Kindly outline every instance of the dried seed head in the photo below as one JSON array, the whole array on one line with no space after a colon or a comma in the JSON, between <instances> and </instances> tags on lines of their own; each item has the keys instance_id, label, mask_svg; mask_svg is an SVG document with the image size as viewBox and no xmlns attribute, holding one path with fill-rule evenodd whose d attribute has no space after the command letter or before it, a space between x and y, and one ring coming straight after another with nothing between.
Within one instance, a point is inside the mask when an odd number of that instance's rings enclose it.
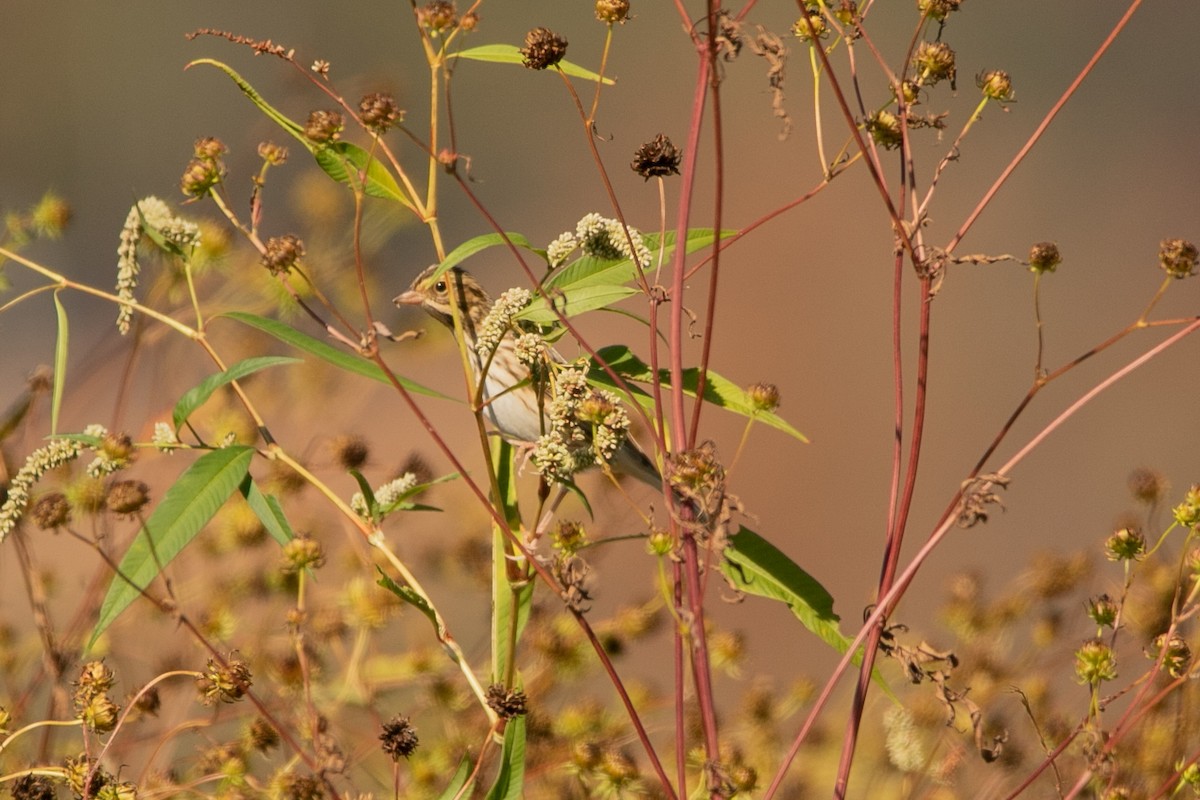
<instances>
[{"instance_id":1,"label":"dried seed head","mask_svg":"<svg viewBox=\"0 0 1200 800\"><path fill-rule=\"evenodd\" d=\"M202 197L213 187L220 183L224 175L224 168L220 161L193 159L187 166L180 181L181 192L190 197Z\"/></svg>"},{"instance_id":2,"label":"dried seed head","mask_svg":"<svg viewBox=\"0 0 1200 800\"><path fill-rule=\"evenodd\" d=\"M78 679L74 682L75 690L75 697L77 704L80 700L103 694L111 689L115 682L114 672L106 666L102 660L96 660L83 664Z\"/></svg>"},{"instance_id":3,"label":"dried seed head","mask_svg":"<svg viewBox=\"0 0 1200 800\"><path fill-rule=\"evenodd\" d=\"M1118 616L1119 606L1107 593L1089 599L1087 605L1087 614L1091 620L1101 627L1113 627Z\"/></svg>"},{"instance_id":4,"label":"dried seed head","mask_svg":"<svg viewBox=\"0 0 1200 800\"><path fill-rule=\"evenodd\" d=\"M567 555L574 554L588 544L587 534L583 526L577 522L569 520L564 520L559 522L551 537L553 548Z\"/></svg>"},{"instance_id":5,"label":"dried seed head","mask_svg":"<svg viewBox=\"0 0 1200 800\"><path fill-rule=\"evenodd\" d=\"M99 695L91 698L77 711L77 716L89 730L100 733L110 732L115 727L121 709L105 695Z\"/></svg>"},{"instance_id":6,"label":"dried seed head","mask_svg":"<svg viewBox=\"0 0 1200 800\"><path fill-rule=\"evenodd\" d=\"M647 180L652 177L665 177L671 175L678 175L681 158L681 152L665 135L660 133L650 141L645 143L639 147L630 166L637 173Z\"/></svg>"},{"instance_id":7,"label":"dried seed head","mask_svg":"<svg viewBox=\"0 0 1200 800\"><path fill-rule=\"evenodd\" d=\"M892 94L894 98L899 94L903 95L904 104L910 106L919 104L920 96L920 85L916 81L909 79L902 81L898 94L896 86L891 87Z\"/></svg>"},{"instance_id":8,"label":"dried seed head","mask_svg":"<svg viewBox=\"0 0 1200 800\"><path fill-rule=\"evenodd\" d=\"M897 149L902 143L902 131L899 119L889 111L882 109L868 116L866 123L866 128L876 143L886 149Z\"/></svg>"},{"instance_id":9,"label":"dried seed head","mask_svg":"<svg viewBox=\"0 0 1200 800\"><path fill-rule=\"evenodd\" d=\"M113 482L108 488L104 502L106 508L116 514L121 515L133 515L142 509L149 500L149 488L146 483L135 480L123 480Z\"/></svg>"},{"instance_id":10,"label":"dried seed head","mask_svg":"<svg viewBox=\"0 0 1200 800\"><path fill-rule=\"evenodd\" d=\"M390 94L376 92L364 96L360 101L359 106L360 114L363 124L369 129L379 134L386 132L397 122L403 120L403 113L398 106L394 98Z\"/></svg>"},{"instance_id":11,"label":"dried seed head","mask_svg":"<svg viewBox=\"0 0 1200 800\"><path fill-rule=\"evenodd\" d=\"M305 249L302 240L291 234L280 237L271 237L267 242L260 262L273 274L287 273L294 266L297 261L305 255Z\"/></svg>"},{"instance_id":12,"label":"dried seed head","mask_svg":"<svg viewBox=\"0 0 1200 800\"><path fill-rule=\"evenodd\" d=\"M418 24L429 32L430 36L436 37L450 31L459 24L455 4L446 0L432 0L416 11Z\"/></svg>"},{"instance_id":13,"label":"dried seed head","mask_svg":"<svg viewBox=\"0 0 1200 800\"><path fill-rule=\"evenodd\" d=\"M366 439L358 435L346 435L335 438L331 445L334 458L342 469L349 470L359 470L367 463L370 453L370 448Z\"/></svg>"},{"instance_id":14,"label":"dried seed head","mask_svg":"<svg viewBox=\"0 0 1200 800\"><path fill-rule=\"evenodd\" d=\"M936 21L943 21L951 13L958 10L963 0L917 0L917 6L919 11L923 14Z\"/></svg>"},{"instance_id":15,"label":"dried seed head","mask_svg":"<svg viewBox=\"0 0 1200 800\"><path fill-rule=\"evenodd\" d=\"M325 795L320 781L313 775L298 775L289 772L277 777L275 783L281 800L321 800Z\"/></svg>"},{"instance_id":16,"label":"dried seed head","mask_svg":"<svg viewBox=\"0 0 1200 800\"><path fill-rule=\"evenodd\" d=\"M157 687L151 687L138 695L133 707L143 714L151 716L156 716L161 706L161 697L158 691Z\"/></svg>"},{"instance_id":17,"label":"dried seed head","mask_svg":"<svg viewBox=\"0 0 1200 800\"><path fill-rule=\"evenodd\" d=\"M1108 537L1105 543L1105 555L1111 561L1122 561L1137 560L1143 557L1146 547L1146 541L1144 535L1136 528L1126 527L1118 530Z\"/></svg>"},{"instance_id":18,"label":"dried seed head","mask_svg":"<svg viewBox=\"0 0 1200 800\"><path fill-rule=\"evenodd\" d=\"M943 42L938 41L934 42L922 41L918 46L913 62L920 82L925 85L933 85L943 80L949 80L953 89L956 76L956 58L954 50Z\"/></svg>"},{"instance_id":19,"label":"dried seed head","mask_svg":"<svg viewBox=\"0 0 1200 800\"><path fill-rule=\"evenodd\" d=\"M801 41L811 41L827 37L829 31L828 24L822 15L820 6L814 5L808 5L806 9L808 13L800 16L791 28L793 35Z\"/></svg>"},{"instance_id":20,"label":"dried seed head","mask_svg":"<svg viewBox=\"0 0 1200 800\"><path fill-rule=\"evenodd\" d=\"M286 162L289 153L287 148L269 141L265 141L260 143L257 149L258 155L267 163L273 166L279 166Z\"/></svg>"},{"instance_id":21,"label":"dried seed head","mask_svg":"<svg viewBox=\"0 0 1200 800\"><path fill-rule=\"evenodd\" d=\"M760 382L747 387L747 394L754 408L759 411L774 411L780 405L780 392L774 384Z\"/></svg>"},{"instance_id":22,"label":"dried seed head","mask_svg":"<svg viewBox=\"0 0 1200 800\"><path fill-rule=\"evenodd\" d=\"M1117 677L1115 654L1112 649L1099 640L1093 640L1084 643L1076 652L1076 673L1081 683L1087 685L1097 685L1104 681L1111 681Z\"/></svg>"},{"instance_id":23,"label":"dried seed head","mask_svg":"<svg viewBox=\"0 0 1200 800\"><path fill-rule=\"evenodd\" d=\"M32 210L30 216L30 222L35 233L40 236L51 239L58 238L63 233L70 221L72 214L71 207L60 197L48 191Z\"/></svg>"},{"instance_id":24,"label":"dried seed head","mask_svg":"<svg viewBox=\"0 0 1200 800\"><path fill-rule=\"evenodd\" d=\"M519 51L523 58L523 64L528 68L536 70L543 70L556 64L564 58L568 42L546 28L538 27L527 33L525 40L525 47Z\"/></svg>"},{"instance_id":25,"label":"dried seed head","mask_svg":"<svg viewBox=\"0 0 1200 800\"><path fill-rule=\"evenodd\" d=\"M99 791L112 783L112 776L101 767L96 766L95 761L85 754L81 754L76 758L69 757L65 759L64 770L66 781L72 793L76 797L90 796L97 797ZM90 772L91 779L87 780Z\"/></svg>"},{"instance_id":26,"label":"dried seed head","mask_svg":"<svg viewBox=\"0 0 1200 800\"><path fill-rule=\"evenodd\" d=\"M408 758L415 751L419 744L419 740L414 728L411 724L408 717L396 716L390 721L384 724L379 738L382 742L382 750L396 762L402 757Z\"/></svg>"},{"instance_id":27,"label":"dried seed head","mask_svg":"<svg viewBox=\"0 0 1200 800\"><path fill-rule=\"evenodd\" d=\"M1164 239L1160 245L1159 259L1161 267L1172 277L1178 279L1183 279L1195 274L1200 253L1194 244L1185 239Z\"/></svg>"},{"instance_id":28,"label":"dried seed head","mask_svg":"<svg viewBox=\"0 0 1200 800\"><path fill-rule=\"evenodd\" d=\"M987 98L1003 103L1014 102L1014 94L1011 78L1008 73L1002 70L990 70L979 73L976 77L977 86Z\"/></svg>"},{"instance_id":29,"label":"dried seed head","mask_svg":"<svg viewBox=\"0 0 1200 800\"><path fill-rule=\"evenodd\" d=\"M214 160L228 152L227 146L220 140L214 137L204 137L196 140L194 144L194 157L198 159L207 160Z\"/></svg>"},{"instance_id":30,"label":"dried seed head","mask_svg":"<svg viewBox=\"0 0 1200 800\"><path fill-rule=\"evenodd\" d=\"M331 110L317 110L310 113L304 129L305 136L317 144L326 144L337 140L344 128L344 119L341 113Z\"/></svg>"},{"instance_id":31,"label":"dried seed head","mask_svg":"<svg viewBox=\"0 0 1200 800\"><path fill-rule=\"evenodd\" d=\"M307 569L316 569L322 567L325 562L323 550L319 542L306 536L297 536L289 541L283 548L284 571L292 573Z\"/></svg>"},{"instance_id":32,"label":"dried seed head","mask_svg":"<svg viewBox=\"0 0 1200 800\"><path fill-rule=\"evenodd\" d=\"M252 685L252 674L247 664L239 659L229 659L227 665L223 665L210 657L204 674L195 680L206 706L217 702L232 703L242 698Z\"/></svg>"},{"instance_id":33,"label":"dried seed head","mask_svg":"<svg viewBox=\"0 0 1200 800\"><path fill-rule=\"evenodd\" d=\"M71 507L65 495L60 492L52 492L41 497L34 505L30 513L36 525L43 530L53 529L65 526L71 521Z\"/></svg>"},{"instance_id":34,"label":"dried seed head","mask_svg":"<svg viewBox=\"0 0 1200 800\"><path fill-rule=\"evenodd\" d=\"M597 20L610 24L617 23L623 24L627 20L630 7L629 0L596 0L594 8Z\"/></svg>"},{"instance_id":35,"label":"dried seed head","mask_svg":"<svg viewBox=\"0 0 1200 800\"><path fill-rule=\"evenodd\" d=\"M1054 272L1063 259L1056 244L1052 242L1040 242L1031 247L1029 259L1029 270L1039 274L1049 272Z\"/></svg>"},{"instance_id":36,"label":"dried seed head","mask_svg":"<svg viewBox=\"0 0 1200 800\"><path fill-rule=\"evenodd\" d=\"M473 11L469 11L460 18L459 23L459 29L465 32L469 32L475 29L479 22L479 17L477 13Z\"/></svg>"},{"instance_id":37,"label":"dried seed head","mask_svg":"<svg viewBox=\"0 0 1200 800\"><path fill-rule=\"evenodd\" d=\"M485 698L489 707L493 709L499 717L506 720L519 716L524 716L527 712L527 698L524 692L519 690L507 691L502 684L492 684L486 691Z\"/></svg>"},{"instance_id":38,"label":"dried seed head","mask_svg":"<svg viewBox=\"0 0 1200 800\"><path fill-rule=\"evenodd\" d=\"M260 753L264 753L278 746L280 742L280 737L278 731L264 719L260 717L252 721L244 736L248 747Z\"/></svg>"},{"instance_id":39,"label":"dried seed head","mask_svg":"<svg viewBox=\"0 0 1200 800\"><path fill-rule=\"evenodd\" d=\"M1159 634L1145 650L1145 654L1149 659L1157 661L1161 655L1163 667L1171 677L1179 678L1186 674L1191 666L1192 656L1189 645L1185 639L1179 635L1173 633L1169 637L1165 634Z\"/></svg>"},{"instance_id":40,"label":"dried seed head","mask_svg":"<svg viewBox=\"0 0 1200 800\"><path fill-rule=\"evenodd\" d=\"M11 789L13 800L56 800L56 792L51 779L45 776L27 774L13 781Z\"/></svg>"},{"instance_id":41,"label":"dried seed head","mask_svg":"<svg viewBox=\"0 0 1200 800\"><path fill-rule=\"evenodd\" d=\"M1146 505L1153 505L1160 501L1168 490L1168 485L1163 475L1157 471L1146 467L1139 467L1132 471L1127 480L1128 487L1135 500Z\"/></svg>"},{"instance_id":42,"label":"dried seed head","mask_svg":"<svg viewBox=\"0 0 1200 800\"><path fill-rule=\"evenodd\" d=\"M1172 512L1175 520L1182 526L1194 529L1200 527L1200 484L1195 484L1188 490L1183 501L1173 508Z\"/></svg>"}]
</instances>

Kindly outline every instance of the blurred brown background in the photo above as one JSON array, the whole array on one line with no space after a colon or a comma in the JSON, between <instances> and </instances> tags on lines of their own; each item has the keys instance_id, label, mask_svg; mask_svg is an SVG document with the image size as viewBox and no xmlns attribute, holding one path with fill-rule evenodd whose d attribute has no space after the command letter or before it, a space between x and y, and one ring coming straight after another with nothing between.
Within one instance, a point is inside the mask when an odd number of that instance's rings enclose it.
<instances>
[{"instance_id":1,"label":"blurred brown background","mask_svg":"<svg viewBox=\"0 0 1200 800\"><path fill-rule=\"evenodd\" d=\"M165 3L143 0L63 6L5 0L0 38L0 209L26 208L50 187L64 196L76 212L67 238L31 248L27 254L82 281L112 286L118 230L133 200L151 193L178 203L177 181L197 136L218 136L228 143L231 192L243 212L258 141L283 137L216 69L182 69L193 58L212 57L229 63L294 120L330 104L282 63L212 37L186 42L183 34L200 26L223 29L295 47L301 63L328 59L336 85L349 100L369 90L393 91L420 132L427 77L405 3ZM886 509L892 434L890 338L891 237L877 195L860 165L812 201L761 228L725 254L712 367L740 385L765 380L780 385L783 415L813 440L805 446L766 428L757 429L731 480L753 518L750 523L830 587L848 624L872 598ZM1065 263L1043 282L1047 366L1057 367L1132 321L1159 286L1158 242L1165 237L1200 238L1198 5L1148 3L959 248L959 253L1026 253L1034 241L1056 240ZM1019 468L1004 498L1008 511L946 543L911 599L910 622L940 595L947 571L975 567L1001 585L1042 551L1089 547L1093 553L1129 500L1125 479L1134 466L1155 467L1174 485L1169 503L1200 478L1197 341L1188 341L1137 372L1074 418ZM921 135L915 152L923 184L978 98L973 75L994 67L1012 73L1018 101L1005 112L990 106L941 182L927 234L930 243L944 243L1124 11L1125 2L973 2L953 18L943 37L959 54L958 92L941 85L926 98L927 111L951 110L946 140ZM909 538L911 552L1030 383L1035 346L1030 275L1012 264L953 268L935 302L928 434ZM589 211L609 212L576 116L556 78L511 67L464 63L453 85L459 152L469 155L474 188L503 225L543 245ZM648 231L657 225L657 194L626 168L635 148L661 131L684 142L694 73L689 44L669 3L634 3L635 19L618 31L611 68L619 83L605 92L597 124L600 148L630 221ZM808 190L818 181L807 54L794 43L785 99L795 128L780 141L761 62L748 52L724 67L728 227L739 228ZM388 468L415 447L443 473L447 467L393 396L356 386L321 418L281 421L281 441L299 453L344 430L362 434L396 451L376 456ZM111 306L68 294L74 342L64 429L111 420L119 356ZM526 29L544 24L570 39L569 60L595 67L604 31L584 3L486 3L471 43L520 42ZM31 369L53 360L53 303L46 294L0 316L0 406L15 398ZM424 229L404 222L373 260L377 307L395 330L432 323L391 309L388 299L435 257ZM1161 329L1133 337L1043 393L999 453L1003 459L1087 388L1164 335ZM295 146L291 162L270 179L267 233L305 232L304 184L316 170ZM451 392L459 387L446 339L433 335L417 345L395 345L393 362L404 374ZM869 27L895 67L912 33L913 2L877 3ZM489 228L452 186L446 185L440 218L450 247ZM497 249L470 264L494 293L518 281L515 266ZM1158 315L1197 314L1197 279L1173 285ZM711 410L703 431L731 456L742 421ZM155 395L132 402L123 423L143 437L151 424L137 410L161 414L175 398ZM199 352L173 344L181 389L211 369ZM751 19L785 35L797 12L792 4L761 4ZM809 640L798 636L755 655L756 666L809 653ZM887 92L864 47L858 50L869 104L883 104ZM728 616L740 628L750 616L789 631L786 612L758 606ZM639 329L588 322L596 340L642 341ZM825 86L826 147L836 151L845 135ZM452 428L465 420L459 407L426 403L437 422ZM710 225L710 182L700 181L694 225ZM467 504L465 490L451 485L434 500L440 505ZM19 266L7 265L18 291L37 284ZM397 148L419 175L421 158L396 138ZM348 245L330 271L352 266ZM336 214L349 214L350 195L342 192ZM910 286L906 322L916 319ZM702 286L688 302L702 310Z\"/></svg>"}]
</instances>

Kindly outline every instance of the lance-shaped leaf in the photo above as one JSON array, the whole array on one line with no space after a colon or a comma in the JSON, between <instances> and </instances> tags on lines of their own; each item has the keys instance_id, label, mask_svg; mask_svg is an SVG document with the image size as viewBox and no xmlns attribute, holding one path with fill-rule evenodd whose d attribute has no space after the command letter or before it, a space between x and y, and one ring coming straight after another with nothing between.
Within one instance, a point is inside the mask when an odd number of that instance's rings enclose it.
<instances>
[{"instance_id":1,"label":"lance-shaped leaf","mask_svg":"<svg viewBox=\"0 0 1200 800\"><path fill-rule=\"evenodd\" d=\"M135 537L121 561L100 608L98 620L88 644L89 649L99 636L198 534L245 478L255 450L246 446L232 446L204 454L176 480Z\"/></svg>"},{"instance_id":2,"label":"lance-shaped leaf","mask_svg":"<svg viewBox=\"0 0 1200 800\"><path fill-rule=\"evenodd\" d=\"M57 325L57 333L52 381L51 434L57 433L58 422L66 376L66 372L69 349L69 323L66 311L56 290L53 295L56 313Z\"/></svg>"},{"instance_id":3,"label":"lance-shaped leaf","mask_svg":"<svg viewBox=\"0 0 1200 800\"><path fill-rule=\"evenodd\" d=\"M341 369L384 383L391 384L383 372L376 364L356 355L350 354L329 345L281 322L245 312L230 312L221 316L232 319L257 329L285 343L319 358ZM452 399L434 390L397 375L397 381L409 391L446 400Z\"/></svg>"},{"instance_id":4,"label":"lance-shaped leaf","mask_svg":"<svg viewBox=\"0 0 1200 800\"><path fill-rule=\"evenodd\" d=\"M515 45L507 44L493 44L480 46L448 54L449 57L488 62L523 65L524 57ZM602 80L605 85L614 85L616 80L606 77L602 79L598 74L565 60L558 62L555 66L567 75L591 81Z\"/></svg>"},{"instance_id":5,"label":"lance-shaped leaf","mask_svg":"<svg viewBox=\"0 0 1200 800\"><path fill-rule=\"evenodd\" d=\"M575 287L602 284L618 284L629 283L637 275L632 259L614 259L585 255L555 271L545 282L547 289ZM660 254L659 234L642 234L643 242L651 254L650 262L651 268L661 261L668 262L675 249L675 233L669 232L662 238L663 246ZM689 254L711 245L718 237L711 228L688 229L685 239L685 252ZM738 231L725 229L720 232L720 240L734 236Z\"/></svg>"},{"instance_id":6,"label":"lance-shaped leaf","mask_svg":"<svg viewBox=\"0 0 1200 800\"><path fill-rule=\"evenodd\" d=\"M172 414L174 428L177 433L193 412L205 403L218 388L268 367L285 364L300 363L300 359L278 356L253 357L236 363L224 371L208 376L201 383L184 394L177 403Z\"/></svg>"},{"instance_id":7,"label":"lance-shaped leaf","mask_svg":"<svg viewBox=\"0 0 1200 800\"><path fill-rule=\"evenodd\" d=\"M523 797L526 742L525 716L518 716L508 720L505 727L504 740L500 758L499 771L491 788L486 796L486 800L519 800Z\"/></svg>"},{"instance_id":8,"label":"lance-shaped leaf","mask_svg":"<svg viewBox=\"0 0 1200 800\"><path fill-rule=\"evenodd\" d=\"M263 492L248 473L238 488L250 507L271 537L281 545L286 545L295 535L292 527L288 521L278 500L275 496Z\"/></svg>"},{"instance_id":9,"label":"lance-shaped leaf","mask_svg":"<svg viewBox=\"0 0 1200 800\"><path fill-rule=\"evenodd\" d=\"M758 408L753 404L745 390L710 370L706 374L704 400L717 406L776 428L806 443L808 439L799 431L776 414ZM600 349L597 354L618 374L627 380L639 383L651 383L653 371L624 345L615 345ZM621 389L604 370L593 364L588 376L589 382L621 393ZM696 367L683 370L683 391L690 396L695 396L699 371ZM631 385L634 397L638 403L648 408L653 408L653 398L639 387ZM670 372L666 369L660 369L659 374L664 391L670 391Z\"/></svg>"},{"instance_id":10,"label":"lance-shaped leaf","mask_svg":"<svg viewBox=\"0 0 1200 800\"><path fill-rule=\"evenodd\" d=\"M298 141L314 156L318 164L326 173L339 182L356 185L364 169L366 174L364 190L368 195L394 200L412 208L412 204L386 166L361 147L348 142L316 143L305 136L303 127L270 105L241 75L224 63L213 59L204 58L188 63L187 68L197 65L209 65L217 68L230 77L247 98L267 116ZM354 168L348 169L347 164Z\"/></svg>"},{"instance_id":11,"label":"lance-shaped leaf","mask_svg":"<svg viewBox=\"0 0 1200 800\"><path fill-rule=\"evenodd\" d=\"M465 756L461 761L450 782L440 796L438 800L459 800L463 797L472 797L473 777L472 762L469 756Z\"/></svg>"},{"instance_id":12,"label":"lance-shaped leaf","mask_svg":"<svg viewBox=\"0 0 1200 800\"><path fill-rule=\"evenodd\" d=\"M534 298L530 305L514 316L517 319L543 325L558 321L560 312L563 316L570 317L609 306L640 291L625 285L615 284L613 285L589 285L562 291L552 291L548 297L541 296Z\"/></svg>"}]
</instances>

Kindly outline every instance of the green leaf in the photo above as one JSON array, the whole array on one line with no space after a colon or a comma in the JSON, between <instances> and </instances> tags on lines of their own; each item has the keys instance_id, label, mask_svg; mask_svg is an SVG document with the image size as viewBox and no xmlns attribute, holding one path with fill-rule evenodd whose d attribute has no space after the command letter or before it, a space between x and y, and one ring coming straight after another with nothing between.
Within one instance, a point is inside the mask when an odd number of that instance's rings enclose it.
<instances>
[{"instance_id":1,"label":"green leaf","mask_svg":"<svg viewBox=\"0 0 1200 800\"><path fill-rule=\"evenodd\" d=\"M224 316L259 330L285 343L319 358L341 369L390 385L388 379L377 365L359 356L342 351L280 322L245 312L227 312ZM409 391L440 399L449 400L454 399L397 375L397 381Z\"/></svg>"},{"instance_id":2,"label":"green leaf","mask_svg":"<svg viewBox=\"0 0 1200 800\"><path fill-rule=\"evenodd\" d=\"M475 782L471 779L473 764L469 756L462 759L450 783L440 796L438 800L458 800L458 798L474 796L471 787Z\"/></svg>"},{"instance_id":3,"label":"green leaf","mask_svg":"<svg viewBox=\"0 0 1200 800\"><path fill-rule=\"evenodd\" d=\"M186 65L185 69L198 65L208 65L213 66L226 73L235 83L242 92L264 113L288 133L303 143L307 148L312 149L312 144L303 133L303 127L290 119L272 106L243 78L234 70L227 65L214 59L202 58L193 61Z\"/></svg>"},{"instance_id":4,"label":"green leaf","mask_svg":"<svg viewBox=\"0 0 1200 800\"><path fill-rule=\"evenodd\" d=\"M533 247L526 237L521 234L513 232L506 232L502 235L498 233L485 234L474 237L459 245L440 262L427 280L432 281L450 269L459 265L472 256L488 248L496 246L507 246L509 241L516 246L529 250L544 259L545 251Z\"/></svg>"},{"instance_id":5,"label":"green leaf","mask_svg":"<svg viewBox=\"0 0 1200 800\"><path fill-rule=\"evenodd\" d=\"M319 166L335 181L353 186L359 185L361 174L365 169L366 175L366 183L363 189L367 195L393 200L409 206L409 200L386 165L363 148L348 142L339 141L312 148L313 154ZM347 161L354 169L347 169Z\"/></svg>"},{"instance_id":6,"label":"green leaf","mask_svg":"<svg viewBox=\"0 0 1200 800\"><path fill-rule=\"evenodd\" d=\"M255 451L252 447L232 446L205 454L183 473L167 491L124 555L100 608L98 620L87 647L91 647L98 637L196 536L244 480Z\"/></svg>"},{"instance_id":7,"label":"green leaf","mask_svg":"<svg viewBox=\"0 0 1200 800\"><path fill-rule=\"evenodd\" d=\"M513 648L518 646L529 618L535 584L532 580L518 587L510 582L508 572L510 545L499 526L493 523L492 615L491 630L492 662L491 683L504 683L515 660ZM510 529L516 531L522 528L517 493L517 484L513 446L497 437L492 443L491 454L505 516Z\"/></svg>"},{"instance_id":8,"label":"green leaf","mask_svg":"<svg viewBox=\"0 0 1200 800\"><path fill-rule=\"evenodd\" d=\"M439 641L445 641L446 632L440 623L436 612L429 603L427 599L408 586L402 586L389 577L381 568L377 567L380 577L378 584L415 608L430 620L434 628L435 634ZM446 652L454 659L454 651L446 647Z\"/></svg>"},{"instance_id":9,"label":"green leaf","mask_svg":"<svg viewBox=\"0 0 1200 800\"><path fill-rule=\"evenodd\" d=\"M316 144L304 135L304 128L273 107L237 72L222 62L206 58L196 60L188 64L186 68L198 65L214 66L228 75L248 99L287 133L299 141L314 157L320 167L336 181L349 184L358 180L356 171L367 170L367 181L364 191L369 195L398 201L411 208L412 204L386 166L360 147L347 142L336 142L328 144ZM354 167L354 171L346 169L346 161Z\"/></svg>"},{"instance_id":10,"label":"green leaf","mask_svg":"<svg viewBox=\"0 0 1200 800\"><path fill-rule=\"evenodd\" d=\"M526 743L526 728L524 716L517 716L508 720L505 727L504 740L500 758L498 774L491 788L486 796L486 800L520 800L523 796Z\"/></svg>"},{"instance_id":11,"label":"green leaf","mask_svg":"<svg viewBox=\"0 0 1200 800\"><path fill-rule=\"evenodd\" d=\"M720 570L730 581L734 588L746 593L780 601L786 604L805 627L842 654L847 652L853 639L841 633L838 616L833 612L833 598L821 584L780 550L758 534L742 526L725 551ZM888 695L895 697L877 669L873 671L873 678ZM861 664L861 651L853 659L854 664Z\"/></svg>"},{"instance_id":12,"label":"green leaf","mask_svg":"<svg viewBox=\"0 0 1200 800\"><path fill-rule=\"evenodd\" d=\"M268 356L250 358L236 363L223 372L213 374L204 379L201 383L184 394L177 403L172 414L174 428L177 433L193 412L205 403L218 388L260 370L273 366L285 364L300 363L300 359L278 356Z\"/></svg>"},{"instance_id":13,"label":"green leaf","mask_svg":"<svg viewBox=\"0 0 1200 800\"><path fill-rule=\"evenodd\" d=\"M475 47L449 54L450 57L487 62L523 65L524 58L516 46L508 44L494 44ZM601 80L606 85L614 85L616 80L606 77L602 78L596 73L564 60L556 65L561 71L570 76L592 81Z\"/></svg>"},{"instance_id":14,"label":"green leaf","mask_svg":"<svg viewBox=\"0 0 1200 800\"><path fill-rule=\"evenodd\" d=\"M623 285L591 285L560 291L554 291L551 295L555 308L565 316L570 317L611 305L639 292L639 290ZM530 305L517 314L515 318L538 324L551 324L559 320L559 316L551 307L546 297L536 297Z\"/></svg>"},{"instance_id":15,"label":"green leaf","mask_svg":"<svg viewBox=\"0 0 1200 800\"><path fill-rule=\"evenodd\" d=\"M808 438L776 414L756 408L744 390L711 370L706 373L704 400L717 406L776 428L806 443ZM652 370L626 347L622 345L614 345L600 349L597 354L626 380L649 384L652 380ZM594 364L588 376L589 382L620 393L620 389L608 374ZM683 370L683 387L685 394L695 397L699 371L696 367ZM634 391L634 399L644 407L653 408L653 400L650 395L635 386L630 386ZM668 369L660 369L659 374L664 391L670 390L670 375Z\"/></svg>"},{"instance_id":16,"label":"green leaf","mask_svg":"<svg viewBox=\"0 0 1200 800\"><path fill-rule=\"evenodd\" d=\"M57 331L53 375L51 418L51 435L57 434L58 422L65 382L69 347L69 327L68 316L59 296L59 290L55 290L53 294L57 320Z\"/></svg>"},{"instance_id":17,"label":"green leaf","mask_svg":"<svg viewBox=\"0 0 1200 800\"><path fill-rule=\"evenodd\" d=\"M631 282L637 274L632 259L608 259L585 255L555 271L545 282L547 288L563 288L599 284L619 284ZM711 245L717 237L711 228L688 229L685 239L685 252L689 254ZM651 252L651 264L659 263L659 234L642 234L644 244ZM675 248L675 233L669 232L661 239L664 243L662 257L664 263L668 262ZM723 229L719 238L724 239L737 234L736 230Z\"/></svg>"},{"instance_id":18,"label":"green leaf","mask_svg":"<svg viewBox=\"0 0 1200 800\"><path fill-rule=\"evenodd\" d=\"M281 505L275 496L263 493L251 476L247 474L240 485L239 490L264 527L274 540L281 545L286 545L295 535L292 527L286 518Z\"/></svg>"}]
</instances>

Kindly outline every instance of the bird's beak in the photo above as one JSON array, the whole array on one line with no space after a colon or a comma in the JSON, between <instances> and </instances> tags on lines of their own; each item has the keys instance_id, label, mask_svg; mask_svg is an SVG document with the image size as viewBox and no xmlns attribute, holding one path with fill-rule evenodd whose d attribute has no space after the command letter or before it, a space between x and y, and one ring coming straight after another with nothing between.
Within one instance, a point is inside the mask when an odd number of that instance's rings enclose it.
<instances>
[{"instance_id":1,"label":"bird's beak","mask_svg":"<svg viewBox=\"0 0 1200 800\"><path fill-rule=\"evenodd\" d=\"M417 291L411 289L402 293L394 298L393 302L396 306L407 305L421 305L424 299L423 295Z\"/></svg>"}]
</instances>

